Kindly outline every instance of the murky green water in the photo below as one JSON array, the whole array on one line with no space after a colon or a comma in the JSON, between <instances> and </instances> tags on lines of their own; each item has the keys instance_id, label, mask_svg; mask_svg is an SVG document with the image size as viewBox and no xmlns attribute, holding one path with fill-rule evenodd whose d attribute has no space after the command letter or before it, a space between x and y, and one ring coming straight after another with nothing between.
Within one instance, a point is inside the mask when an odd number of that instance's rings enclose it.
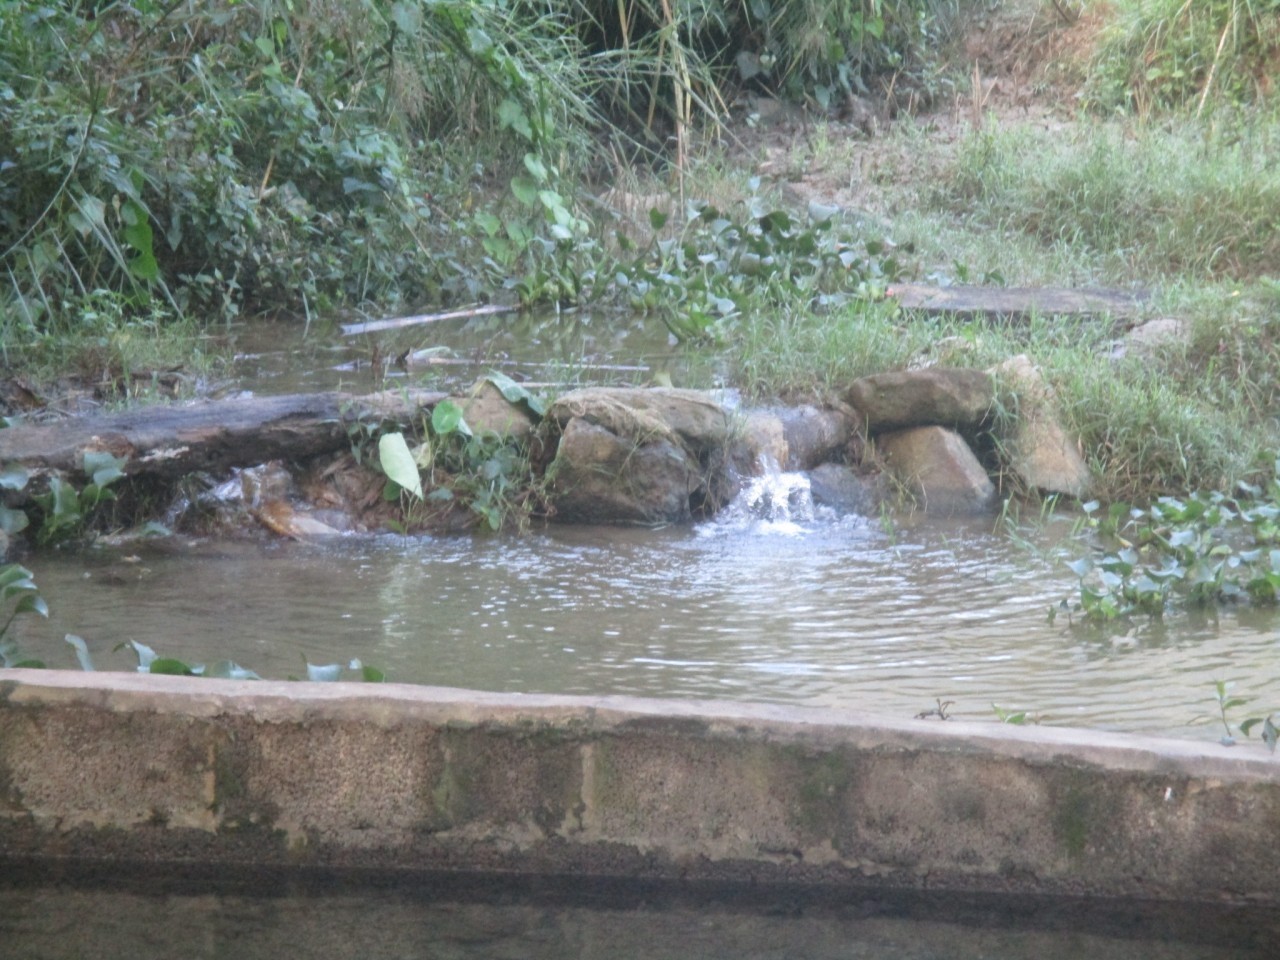
<instances>
[{"instance_id":1,"label":"murky green water","mask_svg":"<svg viewBox=\"0 0 1280 960\"><path fill-rule=\"evenodd\" d=\"M1232 680L1235 694L1257 697L1256 713L1280 707L1280 617L1274 612L1227 609L1215 616L1176 615L1125 633L1073 630L1063 617L1048 624L1046 610L1073 592L1074 580L1060 560L1047 558L1055 533L1033 536L1039 554L992 532L992 519L887 531L868 519L799 512L792 518L733 510L712 524L667 530L559 528L502 538L343 537L324 543L171 540L34 556L29 562L53 612L49 622L21 622L17 632L27 652L57 666L76 666L64 633L84 636L100 669L131 670L133 657L112 649L131 639L192 663L231 659L268 677L303 675L304 664L362 660L396 680L503 691L728 698L876 711L908 718L948 700L954 716L994 719L993 705L1034 712L1050 723L1217 738L1221 727L1186 724L1213 709L1213 680ZM367 367L351 367L377 343L384 357L426 348L447 363L422 368L413 379L448 389L465 386L495 366L530 382L649 380L661 372L687 384L689 360L671 349L661 323L580 313L557 318L505 315L448 321L372 337L304 334L303 324L252 324L239 333L238 383L259 392L375 387Z\"/></svg>"},{"instance_id":2,"label":"murky green water","mask_svg":"<svg viewBox=\"0 0 1280 960\"><path fill-rule=\"evenodd\" d=\"M0 952L9 960L99 960L339 958L461 960L934 960L1137 960L1262 960L1273 955L1276 925L1260 913L1192 906L1142 908L1134 905L867 894L787 896L758 891L668 889L596 882L577 888L550 880L522 888L483 886L472 880L425 881L409 877L394 886L300 885L277 879L228 891L225 884L160 883L27 886L0 882Z\"/></svg>"},{"instance_id":3,"label":"murky green water","mask_svg":"<svg viewBox=\"0 0 1280 960\"><path fill-rule=\"evenodd\" d=\"M1047 621L1046 611L1074 586L1062 563L1036 557L991 530L991 521L929 525L888 534L876 523L857 517L778 523L731 516L699 527L658 530L555 528L522 536L478 538L349 537L326 543L162 541L29 560L53 612L48 623L28 620L19 633L25 650L56 666L76 666L64 633L84 636L100 669L132 669L133 655L112 649L131 638L192 663L228 659L277 679L304 673L304 664L362 659L396 680L501 691L725 698L868 710L903 719L950 699L954 716L995 719L991 704L1036 711L1049 723L1216 738L1221 729L1187 724L1212 708L1212 682L1225 677L1267 709L1280 686L1280 625L1274 613L1229 609L1214 617L1170 616L1164 624L1143 624L1131 634L1101 634Z\"/></svg>"},{"instance_id":4,"label":"murky green water","mask_svg":"<svg viewBox=\"0 0 1280 960\"><path fill-rule=\"evenodd\" d=\"M560 316L544 314L510 314L456 319L374 334L345 337L327 328L322 335L296 320L278 323L256 322L235 330L233 374L237 385L265 394L337 389L368 390L408 381L447 390L462 390L495 369L516 379L562 389L582 383L644 383L663 373L679 386L705 386L716 363L673 347L665 327L655 319L578 311ZM418 355L410 370L391 362L379 363L377 377L372 366L375 351L385 362L409 353Z\"/></svg>"}]
</instances>

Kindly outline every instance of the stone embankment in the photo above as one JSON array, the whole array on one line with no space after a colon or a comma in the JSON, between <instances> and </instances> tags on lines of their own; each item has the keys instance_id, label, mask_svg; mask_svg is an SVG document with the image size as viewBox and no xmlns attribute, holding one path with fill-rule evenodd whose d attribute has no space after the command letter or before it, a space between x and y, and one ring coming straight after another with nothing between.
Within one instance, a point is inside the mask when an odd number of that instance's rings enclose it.
<instances>
[{"instance_id":1,"label":"stone embankment","mask_svg":"<svg viewBox=\"0 0 1280 960\"><path fill-rule=\"evenodd\" d=\"M1280 901L1280 767L1259 743L1234 747L1075 730L945 721L890 721L838 711L748 704L502 694L401 685L256 683L171 677L0 669L0 862L146 862L156 871L195 863L290 868L358 868L782 884L1269 903Z\"/></svg>"},{"instance_id":2,"label":"stone embankment","mask_svg":"<svg viewBox=\"0 0 1280 960\"><path fill-rule=\"evenodd\" d=\"M288 536L382 527L396 508L382 497L386 479L368 466L374 454L352 457L352 449L381 430L421 431L433 408L447 398L458 405L472 433L489 435L514 450L507 462L529 462L529 475L503 480L538 486L554 520L598 524L666 524L712 514L733 497L743 479L770 467L810 472L815 497L840 510L865 513L906 504L940 515L990 511L1002 491L1086 495L1090 477L1077 444L1058 421L1052 391L1027 357L1017 357L989 370L935 367L869 376L852 383L830 405L742 411L717 393L665 388L587 388L566 393L539 416L527 400L513 402L489 380L464 397L410 390L363 396L336 394L234 400L135 410L50 424L27 424L0 431L0 468L23 467L31 477L27 485L0 491L10 510L30 503L55 474L82 486L86 454L104 452L118 458L126 477L170 484L197 472L214 493L190 499L188 509L217 510L219 496L244 505L245 514ZM233 470L238 482L224 483Z\"/></svg>"},{"instance_id":3,"label":"stone embankment","mask_svg":"<svg viewBox=\"0 0 1280 960\"><path fill-rule=\"evenodd\" d=\"M592 389L570 392L553 406L542 426L544 442L557 452L548 471L558 518L603 523L679 522L722 505L736 489L736 478L759 471L767 461L792 471L824 468L817 489L836 505L865 512L884 494L882 468L926 511L941 515L982 512L992 508L998 495L992 475L1019 490L1085 496L1090 474L1076 443L1059 422L1051 389L1027 357L1018 356L988 371L936 367L868 376L849 385L840 402L826 409L811 407L741 413L722 407L705 393L676 390Z\"/></svg>"}]
</instances>

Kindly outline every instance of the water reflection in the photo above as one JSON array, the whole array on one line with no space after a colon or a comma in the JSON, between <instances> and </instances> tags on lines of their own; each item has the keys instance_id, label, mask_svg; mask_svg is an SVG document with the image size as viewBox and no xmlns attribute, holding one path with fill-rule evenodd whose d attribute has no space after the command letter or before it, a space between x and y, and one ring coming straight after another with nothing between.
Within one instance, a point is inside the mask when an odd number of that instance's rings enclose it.
<instances>
[{"instance_id":1,"label":"water reflection","mask_svg":"<svg viewBox=\"0 0 1280 960\"><path fill-rule=\"evenodd\" d=\"M0 939L7 959L46 960L170 957L198 958L359 957L375 960L408 957L453 958L457 960L561 960L567 956L587 960L763 960L873 957L885 960L1072 960L1085 956L1098 960L1251 960L1272 955L1276 923L1261 911L1199 905L1144 905L933 896L869 891L832 896L741 889L717 891L593 880L589 887L543 878L518 886L457 877L445 882L407 876L394 885L341 884L331 889L282 877L230 891L224 885L157 878L149 886L115 880L96 885L9 886L1 883Z\"/></svg>"}]
</instances>

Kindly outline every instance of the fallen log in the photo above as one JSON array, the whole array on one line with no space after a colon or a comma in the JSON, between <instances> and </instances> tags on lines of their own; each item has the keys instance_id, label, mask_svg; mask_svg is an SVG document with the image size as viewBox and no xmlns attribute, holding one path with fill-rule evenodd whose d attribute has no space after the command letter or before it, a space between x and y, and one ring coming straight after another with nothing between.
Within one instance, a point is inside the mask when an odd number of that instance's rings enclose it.
<instances>
[{"instance_id":1,"label":"fallen log","mask_svg":"<svg viewBox=\"0 0 1280 960\"><path fill-rule=\"evenodd\" d=\"M1132 318L1140 313L1145 299L1141 296L1117 290L1046 287L1008 287L960 286L940 287L917 284L894 284L886 292L887 296L896 300L904 308L922 311L929 314L952 314L968 317L980 316L992 319L1021 319L1033 313L1045 316L1059 315L1092 316L1110 315L1114 318Z\"/></svg>"},{"instance_id":2,"label":"fallen log","mask_svg":"<svg viewBox=\"0 0 1280 960\"><path fill-rule=\"evenodd\" d=\"M409 422L448 395L413 388L362 395L339 392L210 400L170 406L151 406L45 424L28 424L0 430L0 465L20 464L35 477L55 471L67 473L81 472L85 452L105 451L125 460L124 473L173 481L198 470L218 473L275 459L295 460L342 449L351 442L347 426L360 420Z\"/></svg>"}]
</instances>

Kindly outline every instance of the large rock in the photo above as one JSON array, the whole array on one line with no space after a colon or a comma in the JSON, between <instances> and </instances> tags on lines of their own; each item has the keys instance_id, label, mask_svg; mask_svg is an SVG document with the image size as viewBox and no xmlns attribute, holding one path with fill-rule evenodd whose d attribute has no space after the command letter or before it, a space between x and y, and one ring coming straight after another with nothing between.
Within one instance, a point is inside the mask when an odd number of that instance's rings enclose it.
<instances>
[{"instance_id":1,"label":"large rock","mask_svg":"<svg viewBox=\"0 0 1280 960\"><path fill-rule=\"evenodd\" d=\"M771 460L778 468L789 471L808 470L827 461L848 445L854 433L854 417L840 410L806 405L800 407L776 410L759 410L748 413L741 429L735 459L744 464L745 472L760 473Z\"/></svg>"},{"instance_id":2,"label":"large rock","mask_svg":"<svg viewBox=\"0 0 1280 960\"><path fill-rule=\"evenodd\" d=\"M729 412L705 395L694 391L668 389L594 388L567 393L552 405L544 421L544 433L557 452L548 470L549 494L557 519L570 522L613 524L655 524L687 521L696 513L715 510L732 496L734 488L726 465L732 422Z\"/></svg>"},{"instance_id":3,"label":"large rock","mask_svg":"<svg viewBox=\"0 0 1280 960\"><path fill-rule=\"evenodd\" d=\"M884 476L878 473L869 475L860 473L846 464L823 463L809 471L810 493L815 504L829 507L841 513L849 513L872 517L879 512L882 503L888 499L888 485Z\"/></svg>"},{"instance_id":4,"label":"large rock","mask_svg":"<svg viewBox=\"0 0 1280 960\"><path fill-rule=\"evenodd\" d=\"M929 514L956 515L984 512L991 508L997 495L993 484L967 444L957 433L939 426L926 426L879 434L874 441L894 476L911 490Z\"/></svg>"},{"instance_id":5,"label":"large rock","mask_svg":"<svg viewBox=\"0 0 1280 960\"><path fill-rule=\"evenodd\" d=\"M535 420L524 408L507 400L493 383L486 380L478 384L468 396L449 398L461 408L466 424L476 433L491 431L516 442L528 442L535 428Z\"/></svg>"},{"instance_id":6,"label":"large rock","mask_svg":"<svg viewBox=\"0 0 1280 960\"><path fill-rule=\"evenodd\" d=\"M1024 355L1018 355L999 364L990 371L998 382L1003 406L1016 412L1011 424L1002 431L1000 449L1006 465L1028 488L1080 498L1086 495L1091 481L1090 472L1079 451L1078 442L1064 429L1059 420L1052 390L1037 367Z\"/></svg>"},{"instance_id":7,"label":"large rock","mask_svg":"<svg viewBox=\"0 0 1280 960\"><path fill-rule=\"evenodd\" d=\"M918 426L937 425L969 431L983 424L991 414L995 395L993 380L989 374L976 369L932 367L918 370L898 371L868 376L855 381L846 392L845 401L866 419L867 428L874 432Z\"/></svg>"}]
</instances>

